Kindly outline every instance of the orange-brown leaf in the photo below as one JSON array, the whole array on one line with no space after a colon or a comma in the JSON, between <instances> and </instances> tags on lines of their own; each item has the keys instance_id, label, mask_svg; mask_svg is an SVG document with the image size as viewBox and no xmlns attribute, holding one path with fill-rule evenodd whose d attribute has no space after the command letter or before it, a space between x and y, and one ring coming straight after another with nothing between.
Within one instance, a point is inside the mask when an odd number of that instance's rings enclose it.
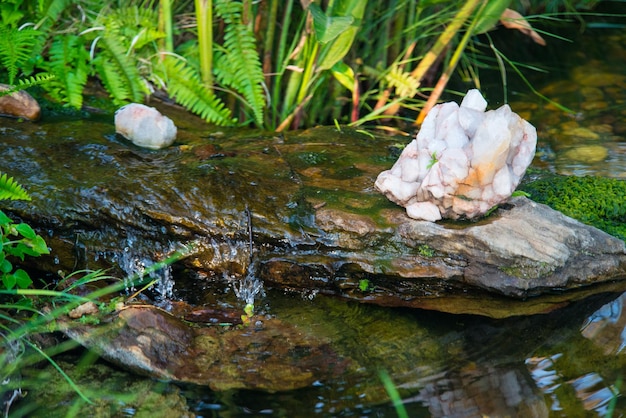
<instances>
[{"instance_id":1,"label":"orange-brown leaf","mask_svg":"<svg viewBox=\"0 0 626 418\"><path fill-rule=\"evenodd\" d=\"M500 21L506 28L519 30L526 35L531 37L532 40L538 44L545 46L546 44L545 40L535 31L533 29L529 22L518 12L507 8L502 14L500 18Z\"/></svg>"}]
</instances>

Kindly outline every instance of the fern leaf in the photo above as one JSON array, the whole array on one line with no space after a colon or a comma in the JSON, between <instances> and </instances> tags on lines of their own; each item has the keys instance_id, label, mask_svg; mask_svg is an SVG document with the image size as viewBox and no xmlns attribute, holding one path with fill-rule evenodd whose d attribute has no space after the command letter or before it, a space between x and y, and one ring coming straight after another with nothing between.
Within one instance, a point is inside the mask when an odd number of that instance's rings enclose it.
<instances>
[{"instance_id":1,"label":"fern leaf","mask_svg":"<svg viewBox=\"0 0 626 418\"><path fill-rule=\"evenodd\" d=\"M62 12L66 10L72 4L72 0L53 0L48 2L40 2L40 5L43 18L37 25L39 27L44 31L46 31L57 22Z\"/></svg>"},{"instance_id":2,"label":"fern leaf","mask_svg":"<svg viewBox=\"0 0 626 418\"><path fill-rule=\"evenodd\" d=\"M222 52L223 56L215 60L215 71L217 78L220 83L237 91L245 98L246 103L253 111L255 123L259 126L263 126L264 120L264 109L266 105L266 100L263 87L264 79L261 62L256 47L256 41L250 28L241 22L242 3L226 0L218 0L215 5L217 15L223 18L226 24L225 29L224 42Z\"/></svg>"},{"instance_id":3,"label":"fern leaf","mask_svg":"<svg viewBox=\"0 0 626 418\"><path fill-rule=\"evenodd\" d=\"M101 45L103 49L94 60L93 63L97 73L116 105L121 105L131 102L142 102L148 93L147 88L142 78L139 73L135 62L126 54L126 50L122 45L117 37L105 33L101 40Z\"/></svg>"},{"instance_id":4,"label":"fern leaf","mask_svg":"<svg viewBox=\"0 0 626 418\"><path fill-rule=\"evenodd\" d=\"M107 34L116 38L129 50L137 51L148 45L152 44L166 35L158 29L156 22L160 21L158 13L155 9L135 6L129 6L116 9L104 15L105 18L102 23L106 28Z\"/></svg>"},{"instance_id":5,"label":"fern leaf","mask_svg":"<svg viewBox=\"0 0 626 418\"><path fill-rule=\"evenodd\" d=\"M395 88L399 97L414 97L420 84L419 81L408 72L403 72L397 65L393 65L385 77L385 79L389 84L389 86Z\"/></svg>"},{"instance_id":6,"label":"fern leaf","mask_svg":"<svg viewBox=\"0 0 626 418\"><path fill-rule=\"evenodd\" d=\"M13 84L14 80L23 64L25 64L31 57L35 44L37 43L40 32L29 27L20 30L0 24L0 61L7 71L8 75L8 83Z\"/></svg>"},{"instance_id":7,"label":"fern leaf","mask_svg":"<svg viewBox=\"0 0 626 418\"><path fill-rule=\"evenodd\" d=\"M36 75L29 78L21 79L17 80L17 84L5 90L0 90L0 97L14 93L37 85L41 85L46 83L55 77L51 74L41 73Z\"/></svg>"},{"instance_id":8,"label":"fern leaf","mask_svg":"<svg viewBox=\"0 0 626 418\"><path fill-rule=\"evenodd\" d=\"M11 177L4 173L0 175L0 200L8 200L6 199L15 200L31 200L29 195L24 188Z\"/></svg>"},{"instance_id":9,"label":"fern leaf","mask_svg":"<svg viewBox=\"0 0 626 418\"><path fill-rule=\"evenodd\" d=\"M236 120L232 118L230 111L225 107L224 103L209 90L205 88L197 72L191 67L187 65L183 61L179 61L172 57L167 57L163 63L167 74L169 94L180 104L192 112L197 114L208 122L223 126L230 126L235 124Z\"/></svg>"},{"instance_id":10,"label":"fern leaf","mask_svg":"<svg viewBox=\"0 0 626 418\"><path fill-rule=\"evenodd\" d=\"M113 9L100 16L94 25L105 28L102 32L90 32L85 36L91 40L92 34L97 34L99 38L93 39L93 45L99 47L93 62L96 74L102 82L116 105L120 106L129 102L142 102L149 93L148 83L141 70L151 59L156 54L155 42L165 35L157 28L158 14L154 9L147 7L130 6Z\"/></svg>"},{"instance_id":11,"label":"fern leaf","mask_svg":"<svg viewBox=\"0 0 626 418\"><path fill-rule=\"evenodd\" d=\"M83 96L82 95L87 79L88 71L89 67L88 62L89 57L84 45L83 41L80 37L71 35L56 37L51 46L49 52L49 61L42 66L56 76L43 86L55 99L65 102L78 109L82 107Z\"/></svg>"}]
</instances>

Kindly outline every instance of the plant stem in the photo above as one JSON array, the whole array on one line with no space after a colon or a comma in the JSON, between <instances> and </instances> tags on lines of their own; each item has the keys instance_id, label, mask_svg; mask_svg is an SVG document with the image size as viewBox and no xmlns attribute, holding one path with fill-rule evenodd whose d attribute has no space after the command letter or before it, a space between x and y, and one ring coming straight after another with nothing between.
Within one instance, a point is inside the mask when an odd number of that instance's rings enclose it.
<instances>
[{"instance_id":1,"label":"plant stem","mask_svg":"<svg viewBox=\"0 0 626 418\"><path fill-rule=\"evenodd\" d=\"M452 20L450 24L441 34L433 46L422 59L419 64L411 73L412 76L420 81L431 66L435 63L441 52L445 49L468 19L480 2L485 0L468 0L463 6Z\"/></svg>"},{"instance_id":2,"label":"plant stem","mask_svg":"<svg viewBox=\"0 0 626 418\"><path fill-rule=\"evenodd\" d=\"M161 0L159 10L159 29L165 33L165 44L161 47L167 52L173 52L173 37L171 0Z\"/></svg>"},{"instance_id":3,"label":"plant stem","mask_svg":"<svg viewBox=\"0 0 626 418\"><path fill-rule=\"evenodd\" d=\"M212 26L213 22L212 9L212 0L195 0L195 10L197 22L198 41L200 64L201 78L206 88L212 90L213 81L212 70L213 51L212 49L213 39Z\"/></svg>"},{"instance_id":4,"label":"plant stem","mask_svg":"<svg viewBox=\"0 0 626 418\"><path fill-rule=\"evenodd\" d=\"M461 41L457 46L446 69L440 77L435 87L431 93L428 100L420 112L416 120L415 124L420 126L427 114L437 102L446 86L452 73L455 69L458 63L461 58L467 44L474 31L474 27L477 20L475 19L470 27L466 31ZM483 3L483 8L484 6L486 3Z\"/></svg>"},{"instance_id":5,"label":"plant stem","mask_svg":"<svg viewBox=\"0 0 626 418\"><path fill-rule=\"evenodd\" d=\"M484 0L469 0L464 4L451 21L451 22L440 35L434 44L421 60L417 67L411 72L411 76L421 83L421 81L429 69L436 63L439 56L450 43L467 20L471 15L480 2L484 2ZM382 94L375 107L376 110L384 106L391 94L391 88L388 87ZM395 114L400 108L399 102L397 106L388 107L385 113L387 115Z\"/></svg>"}]
</instances>

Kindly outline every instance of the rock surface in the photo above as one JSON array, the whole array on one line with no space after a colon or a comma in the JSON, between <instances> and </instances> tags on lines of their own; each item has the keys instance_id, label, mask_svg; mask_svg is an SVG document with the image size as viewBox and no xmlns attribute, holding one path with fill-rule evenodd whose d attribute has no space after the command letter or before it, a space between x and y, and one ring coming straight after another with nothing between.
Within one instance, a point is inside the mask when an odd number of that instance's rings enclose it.
<instances>
[{"instance_id":1,"label":"rock surface","mask_svg":"<svg viewBox=\"0 0 626 418\"><path fill-rule=\"evenodd\" d=\"M173 121L160 113L157 109L140 104L133 103L120 108L115 114L115 131L138 146L153 149L161 149L169 146L176 140L177 129Z\"/></svg>"},{"instance_id":2,"label":"rock surface","mask_svg":"<svg viewBox=\"0 0 626 418\"><path fill-rule=\"evenodd\" d=\"M21 118L34 121L39 119L41 112L38 102L29 94L25 91L21 91L0 97L0 115L18 118ZM5 91L11 87L5 84L0 84L0 91Z\"/></svg>"},{"instance_id":3,"label":"rock surface","mask_svg":"<svg viewBox=\"0 0 626 418\"><path fill-rule=\"evenodd\" d=\"M524 198L517 198L479 222L449 220L435 223L414 220L372 188L376 175L397 157L394 138L370 138L353 131L338 133L332 128L317 128L291 136L250 136L250 132L209 133L181 118L182 145L155 152L130 147L117 141L110 123L99 121L46 124L1 124L2 134L0 169L27 186L33 202L2 202L4 211L37 227L44 234L53 254L40 260L40 268L54 272L116 265L127 272L138 264L163 257L181 245L194 243L194 253L179 263L224 287L250 273L264 281L266 287L325 294L388 306L404 306L500 317L544 312L562 306L569 301L622 285L626 270L624 242ZM251 214L254 248L251 262L246 208Z\"/></svg>"},{"instance_id":4,"label":"rock surface","mask_svg":"<svg viewBox=\"0 0 626 418\"><path fill-rule=\"evenodd\" d=\"M392 168L381 173L376 180L376 187L391 200L404 207L411 218L430 221L435 221L445 218L455 219L464 218L472 219L483 215L493 207L509 199L534 157L537 140L536 128L515 114L506 104L498 109L485 112L487 103L478 90L469 90L460 106L453 102L444 103L436 106L429 112L416 138L404 150Z\"/></svg>"},{"instance_id":5,"label":"rock surface","mask_svg":"<svg viewBox=\"0 0 626 418\"><path fill-rule=\"evenodd\" d=\"M308 337L294 328L278 320L259 317L248 327L224 328L218 325L207 327L192 327L172 315L153 306L135 306L131 305L113 313L104 326L89 326L67 321L60 323L66 334L83 345L97 352L106 359L137 373L158 379L207 386L214 390L247 389L273 391L291 390L309 386L318 380L341 374L345 367L345 361L339 358L328 345L314 338Z\"/></svg>"}]
</instances>

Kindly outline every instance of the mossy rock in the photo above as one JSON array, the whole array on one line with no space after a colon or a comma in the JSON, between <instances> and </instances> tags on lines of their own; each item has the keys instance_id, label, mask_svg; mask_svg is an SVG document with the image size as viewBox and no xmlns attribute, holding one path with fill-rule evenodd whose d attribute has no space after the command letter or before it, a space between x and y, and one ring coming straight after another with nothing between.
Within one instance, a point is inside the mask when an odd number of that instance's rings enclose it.
<instances>
[{"instance_id":1,"label":"mossy rock","mask_svg":"<svg viewBox=\"0 0 626 418\"><path fill-rule=\"evenodd\" d=\"M626 182L621 180L609 178L589 176L582 177L572 176L550 175L528 183L521 186L520 189L530 194L530 198L536 202L545 204L564 214L588 225L593 226L621 239L626 241Z\"/></svg>"}]
</instances>

